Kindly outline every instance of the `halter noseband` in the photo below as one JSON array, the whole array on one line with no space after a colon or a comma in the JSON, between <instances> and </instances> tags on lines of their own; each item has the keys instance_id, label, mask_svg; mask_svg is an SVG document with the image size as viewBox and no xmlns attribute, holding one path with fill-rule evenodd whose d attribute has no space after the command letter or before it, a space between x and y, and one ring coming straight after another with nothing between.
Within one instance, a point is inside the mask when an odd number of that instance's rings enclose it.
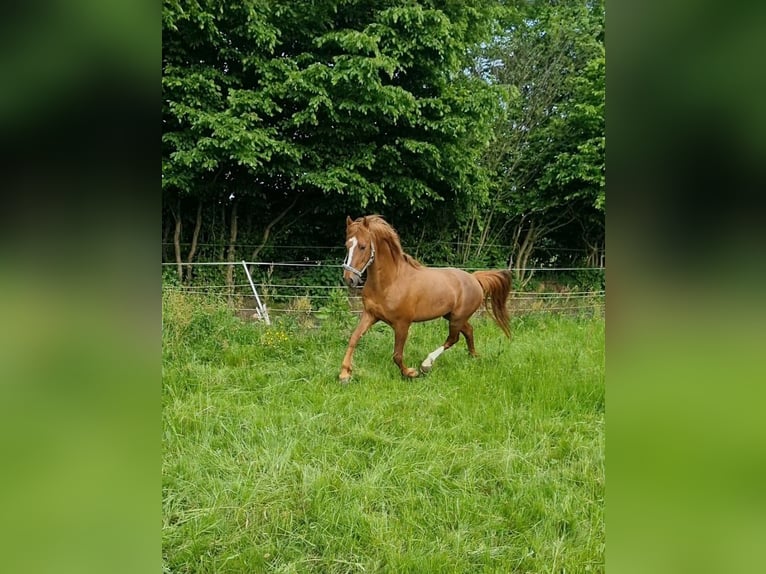
<instances>
[{"instance_id":1,"label":"halter noseband","mask_svg":"<svg viewBox=\"0 0 766 574\"><path fill-rule=\"evenodd\" d=\"M373 262L375 257L375 253L374 244L370 241L370 248L371 250L369 259L360 271L356 269L351 265L351 257L350 259L351 252L349 252L349 256L347 256L347 262L344 261L342 267L346 270L351 272L358 276L361 279L364 273ZM355 243L353 246L355 247Z\"/></svg>"}]
</instances>

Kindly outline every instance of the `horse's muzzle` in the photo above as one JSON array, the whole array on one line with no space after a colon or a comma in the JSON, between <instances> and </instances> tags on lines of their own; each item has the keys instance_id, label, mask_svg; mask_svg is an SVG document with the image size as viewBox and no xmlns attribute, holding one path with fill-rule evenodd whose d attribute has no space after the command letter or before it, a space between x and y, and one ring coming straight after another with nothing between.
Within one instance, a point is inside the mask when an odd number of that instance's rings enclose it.
<instances>
[{"instance_id":1,"label":"horse's muzzle","mask_svg":"<svg viewBox=\"0 0 766 574\"><path fill-rule=\"evenodd\" d=\"M344 281L348 287L353 288L358 288L362 286L364 282L362 278L355 274L351 273L344 273Z\"/></svg>"}]
</instances>

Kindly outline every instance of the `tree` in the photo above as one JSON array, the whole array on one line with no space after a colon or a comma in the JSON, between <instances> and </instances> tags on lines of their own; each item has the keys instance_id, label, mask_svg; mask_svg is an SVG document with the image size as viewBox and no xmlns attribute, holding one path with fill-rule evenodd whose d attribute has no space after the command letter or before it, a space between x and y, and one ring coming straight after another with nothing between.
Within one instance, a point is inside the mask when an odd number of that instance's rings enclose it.
<instances>
[{"instance_id":1,"label":"tree","mask_svg":"<svg viewBox=\"0 0 766 574\"><path fill-rule=\"evenodd\" d=\"M584 240L593 246L602 245L605 184L603 1L583 3L531 3L526 11L514 12L504 32L484 49L478 73L488 76L505 94L503 109L495 124L495 139L483 158L492 183L487 201L474 207L473 216L466 227L463 260L482 257L495 244L511 244L511 250L505 256L522 284L530 279L527 269L535 248L542 239L563 228L582 227Z\"/></svg>"},{"instance_id":2,"label":"tree","mask_svg":"<svg viewBox=\"0 0 766 574\"><path fill-rule=\"evenodd\" d=\"M233 258L238 238L238 220L246 212L257 244L264 245L276 223L289 221L285 214L294 209L317 216L338 216L345 211L370 210L420 213L433 212L438 201L442 212L464 207L482 192L483 172L479 161L491 131L490 124L498 99L484 79L465 73L470 48L490 35L496 3L427 2L362 0L339 3L334 1L208 0L165 0L163 7L163 198L175 220L175 257L180 269L183 222L194 221L192 238L198 238L210 224L212 210L223 204L229 210L229 256ZM338 231L325 219L313 218L325 222L326 235Z\"/></svg>"}]
</instances>

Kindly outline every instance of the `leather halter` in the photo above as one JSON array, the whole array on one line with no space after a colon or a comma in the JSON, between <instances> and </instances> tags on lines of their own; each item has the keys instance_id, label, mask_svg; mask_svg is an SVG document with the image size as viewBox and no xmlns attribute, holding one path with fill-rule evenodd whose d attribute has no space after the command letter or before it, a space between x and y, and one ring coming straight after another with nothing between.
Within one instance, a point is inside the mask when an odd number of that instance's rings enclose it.
<instances>
[{"instance_id":1,"label":"leather halter","mask_svg":"<svg viewBox=\"0 0 766 574\"><path fill-rule=\"evenodd\" d=\"M373 262L375 257L375 253L374 244L370 241L370 248L371 250L369 259L366 263L361 270L358 270L351 265L350 257L347 256L348 263L344 261L342 267L346 270L351 272L356 275L361 279L363 274Z\"/></svg>"}]
</instances>

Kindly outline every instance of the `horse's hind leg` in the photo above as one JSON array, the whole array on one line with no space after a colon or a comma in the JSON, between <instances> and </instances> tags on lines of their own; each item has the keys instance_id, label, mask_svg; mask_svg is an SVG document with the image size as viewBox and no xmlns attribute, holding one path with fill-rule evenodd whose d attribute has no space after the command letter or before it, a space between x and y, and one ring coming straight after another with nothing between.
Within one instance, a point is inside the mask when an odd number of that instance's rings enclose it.
<instances>
[{"instance_id":1,"label":"horse's hind leg","mask_svg":"<svg viewBox=\"0 0 766 574\"><path fill-rule=\"evenodd\" d=\"M449 334L444 344L436 349L428 355L421 365L421 369L425 374L431 369L435 360L445 351L455 344L459 339L460 334L464 328L463 324L450 320L449 327Z\"/></svg>"},{"instance_id":2,"label":"horse's hind leg","mask_svg":"<svg viewBox=\"0 0 766 574\"><path fill-rule=\"evenodd\" d=\"M461 330L467 344L469 353L472 356L477 356L474 344L473 328L470 323L466 322Z\"/></svg>"}]
</instances>

